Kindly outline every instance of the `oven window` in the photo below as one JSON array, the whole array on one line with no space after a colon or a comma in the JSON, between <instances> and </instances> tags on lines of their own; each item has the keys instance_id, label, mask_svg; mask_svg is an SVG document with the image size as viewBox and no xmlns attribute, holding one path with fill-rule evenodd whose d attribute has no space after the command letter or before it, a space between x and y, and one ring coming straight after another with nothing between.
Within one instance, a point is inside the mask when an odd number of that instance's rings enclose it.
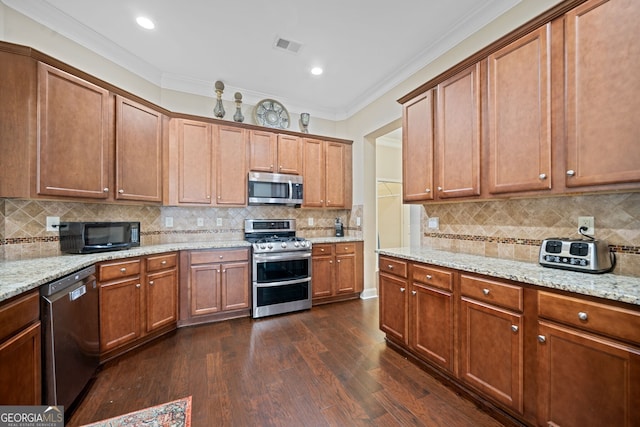
<instances>
[{"instance_id":1,"label":"oven window","mask_svg":"<svg viewBox=\"0 0 640 427\"><path fill-rule=\"evenodd\" d=\"M302 279L309 278L309 267L310 261L309 258L302 259L279 261L274 261L260 262L256 264L257 280L258 283L267 283Z\"/></svg>"},{"instance_id":2,"label":"oven window","mask_svg":"<svg viewBox=\"0 0 640 427\"><path fill-rule=\"evenodd\" d=\"M305 300L309 298L309 281L301 283L277 286L263 287L258 287L256 291L257 293L257 306L260 307L289 302Z\"/></svg>"}]
</instances>

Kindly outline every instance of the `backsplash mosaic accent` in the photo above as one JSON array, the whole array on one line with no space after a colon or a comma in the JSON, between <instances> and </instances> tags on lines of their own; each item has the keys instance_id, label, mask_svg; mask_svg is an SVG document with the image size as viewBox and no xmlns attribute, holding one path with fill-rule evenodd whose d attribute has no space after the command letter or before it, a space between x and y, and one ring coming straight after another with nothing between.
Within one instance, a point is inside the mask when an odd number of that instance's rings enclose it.
<instances>
[{"instance_id":1,"label":"backsplash mosaic accent","mask_svg":"<svg viewBox=\"0 0 640 427\"><path fill-rule=\"evenodd\" d=\"M47 216L57 216L62 221L141 221L141 241L142 245L196 241L217 241L244 240L244 218L293 218L297 220L297 235L307 237L333 236L335 218L340 217L345 225L345 231L348 236L362 238L362 227L355 227L357 215L362 218L362 206L355 206L349 210L299 209L283 206L252 206L236 208L181 207L144 206L9 199L0 199L0 259L15 260L60 255L58 233L45 230ZM165 227L167 216L173 219L173 227ZM309 226L309 218L313 218L313 226ZM202 226L198 226L198 219L202 219ZM222 226L216 225L219 218Z\"/></svg>"},{"instance_id":2,"label":"backsplash mosaic accent","mask_svg":"<svg viewBox=\"0 0 640 427\"><path fill-rule=\"evenodd\" d=\"M617 264L614 273L632 276L640 276L640 193L616 193L608 194L571 196L530 199L521 199L423 205L421 244L435 248L488 256L534 262L538 261L539 247L543 239L551 237L581 238L577 231L578 216L593 216L595 220L595 238L606 241L617 254ZM439 217L439 229L428 229L428 217Z\"/></svg>"}]
</instances>

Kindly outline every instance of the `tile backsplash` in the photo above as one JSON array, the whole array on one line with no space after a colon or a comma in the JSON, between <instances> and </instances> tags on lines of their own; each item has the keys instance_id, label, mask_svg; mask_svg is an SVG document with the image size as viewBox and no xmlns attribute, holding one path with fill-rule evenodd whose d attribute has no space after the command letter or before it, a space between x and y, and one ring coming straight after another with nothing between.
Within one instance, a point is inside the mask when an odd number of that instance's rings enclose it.
<instances>
[{"instance_id":1,"label":"tile backsplash","mask_svg":"<svg viewBox=\"0 0 640 427\"><path fill-rule=\"evenodd\" d=\"M46 231L46 216L59 217L61 221L141 221L141 241L143 245L195 241L215 241L244 240L244 218L293 218L297 220L297 235L307 237L320 237L333 235L335 218L340 217L345 225L347 235L362 238L362 227L356 225L358 216L362 219L362 206L355 206L350 210L300 209L282 206L251 206L235 208L180 207L146 206L8 199L0 199L0 259L15 260L60 255L58 232ZM167 217L172 217L173 227L165 227ZM314 225L309 225L311 217ZM198 225L200 218L203 226ZM218 226L218 218L222 225Z\"/></svg>"},{"instance_id":2,"label":"tile backsplash","mask_svg":"<svg viewBox=\"0 0 640 427\"><path fill-rule=\"evenodd\" d=\"M422 226L421 243L435 248L509 259L537 262L540 244L543 239L551 237L562 237L579 238L577 223L579 216L591 216L595 218L595 237L606 242L616 252L617 264L614 273L632 276L640 276L640 193L616 193L608 194L569 196L528 199L519 199L424 205L421 222ZM429 217L439 217L439 229L428 229Z\"/></svg>"}]
</instances>

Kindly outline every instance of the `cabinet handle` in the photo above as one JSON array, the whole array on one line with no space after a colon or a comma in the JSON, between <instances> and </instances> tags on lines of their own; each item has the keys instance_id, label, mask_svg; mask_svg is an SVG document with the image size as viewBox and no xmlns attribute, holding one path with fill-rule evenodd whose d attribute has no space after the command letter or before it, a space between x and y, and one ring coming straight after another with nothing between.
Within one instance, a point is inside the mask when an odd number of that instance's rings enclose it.
<instances>
[{"instance_id":1,"label":"cabinet handle","mask_svg":"<svg viewBox=\"0 0 640 427\"><path fill-rule=\"evenodd\" d=\"M124 190L123 189L119 189L118 192L118 193L123 194L124 192Z\"/></svg>"},{"instance_id":2,"label":"cabinet handle","mask_svg":"<svg viewBox=\"0 0 640 427\"><path fill-rule=\"evenodd\" d=\"M331 260L329 260L329 263L331 264L334 262Z\"/></svg>"},{"instance_id":3,"label":"cabinet handle","mask_svg":"<svg viewBox=\"0 0 640 427\"><path fill-rule=\"evenodd\" d=\"M106 186L103 190L104 193L108 193L109 192L109 188L106 188Z\"/></svg>"},{"instance_id":4,"label":"cabinet handle","mask_svg":"<svg viewBox=\"0 0 640 427\"><path fill-rule=\"evenodd\" d=\"M338 259L337 262L340 263L341 261L342 260Z\"/></svg>"},{"instance_id":5,"label":"cabinet handle","mask_svg":"<svg viewBox=\"0 0 640 427\"><path fill-rule=\"evenodd\" d=\"M426 275L426 279L428 280L431 280L432 279L432 275L428 275L430 274Z\"/></svg>"},{"instance_id":6,"label":"cabinet handle","mask_svg":"<svg viewBox=\"0 0 640 427\"><path fill-rule=\"evenodd\" d=\"M405 292L406 289L403 287L401 287L400 290L401 292Z\"/></svg>"},{"instance_id":7,"label":"cabinet handle","mask_svg":"<svg viewBox=\"0 0 640 427\"><path fill-rule=\"evenodd\" d=\"M539 175L539 179L541 180L545 180L547 177L548 176L544 173L542 173Z\"/></svg>"},{"instance_id":8,"label":"cabinet handle","mask_svg":"<svg viewBox=\"0 0 640 427\"><path fill-rule=\"evenodd\" d=\"M139 284L140 283L136 284L136 288L140 288L142 286Z\"/></svg>"},{"instance_id":9,"label":"cabinet handle","mask_svg":"<svg viewBox=\"0 0 640 427\"><path fill-rule=\"evenodd\" d=\"M546 337L543 335L538 335L537 338L540 343L545 343L546 341Z\"/></svg>"},{"instance_id":10,"label":"cabinet handle","mask_svg":"<svg viewBox=\"0 0 640 427\"><path fill-rule=\"evenodd\" d=\"M210 195L207 195L206 198L209 199L210 199Z\"/></svg>"},{"instance_id":11,"label":"cabinet handle","mask_svg":"<svg viewBox=\"0 0 640 427\"><path fill-rule=\"evenodd\" d=\"M226 269L224 269L223 268L222 273L225 273L226 275Z\"/></svg>"},{"instance_id":12,"label":"cabinet handle","mask_svg":"<svg viewBox=\"0 0 640 427\"><path fill-rule=\"evenodd\" d=\"M326 250L324 248L320 248L320 251L323 252Z\"/></svg>"},{"instance_id":13,"label":"cabinet handle","mask_svg":"<svg viewBox=\"0 0 640 427\"><path fill-rule=\"evenodd\" d=\"M154 281L152 280L153 281L149 281L149 285L152 286L154 285Z\"/></svg>"},{"instance_id":14,"label":"cabinet handle","mask_svg":"<svg viewBox=\"0 0 640 427\"><path fill-rule=\"evenodd\" d=\"M585 312L579 312L578 315L579 320L583 321L587 321L588 319L588 314Z\"/></svg>"},{"instance_id":15,"label":"cabinet handle","mask_svg":"<svg viewBox=\"0 0 640 427\"><path fill-rule=\"evenodd\" d=\"M488 288L484 288L482 291L485 296L488 295L489 295L490 291Z\"/></svg>"},{"instance_id":16,"label":"cabinet handle","mask_svg":"<svg viewBox=\"0 0 640 427\"><path fill-rule=\"evenodd\" d=\"M417 291L413 290L412 293L412 295L415 295L413 296L417 295Z\"/></svg>"},{"instance_id":17,"label":"cabinet handle","mask_svg":"<svg viewBox=\"0 0 640 427\"><path fill-rule=\"evenodd\" d=\"M443 191L443 187L439 186L437 188L438 191Z\"/></svg>"},{"instance_id":18,"label":"cabinet handle","mask_svg":"<svg viewBox=\"0 0 640 427\"><path fill-rule=\"evenodd\" d=\"M426 190L425 188L425 193L427 193L427 194L431 192L431 189L427 188Z\"/></svg>"},{"instance_id":19,"label":"cabinet handle","mask_svg":"<svg viewBox=\"0 0 640 427\"><path fill-rule=\"evenodd\" d=\"M575 171L573 170L568 170L566 173L566 175L570 177L575 176Z\"/></svg>"},{"instance_id":20,"label":"cabinet handle","mask_svg":"<svg viewBox=\"0 0 640 427\"><path fill-rule=\"evenodd\" d=\"M223 255L219 255L219 259L223 259Z\"/></svg>"},{"instance_id":21,"label":"cabinet handle","mask_svg":"<svg viewBox=\"0 0 640 427\"><path fill-rule=\"evenodd\" d=\"M126 267L125 269L124 267L120 269L120 272L125 273L126 271Z\"/></svg>"},{"instance_id":22,"label":"cabinet handle","mask_svg":"<svg viewBox=\"0 0 640 427\"><path fill-rule=\"evenodd\" d=\"M164 261L161 261L161 265L166 265L167 261L166 260L162 260Z\"/></svg>"},{"instance_id":23,"label":"cabinet handle","mask_svg":"<svg viewBox=\"0 0 640 427\"><path fill-rule=\"evenodd\" d=\"M516 325L511 325L511 330L515 333L517 333L519 329L520 328Z\"/></svg>"},{"instance_id":24,"label":"cabinet handle","mask_svg":"<svg viewBox=\"0 0 640 427\"><path fill-rule=\"evenodd\" d=\"M393 265L389 264L391 265L388 265L388 269L391 270L393 270Z\"/></svg>"}]
</instances>

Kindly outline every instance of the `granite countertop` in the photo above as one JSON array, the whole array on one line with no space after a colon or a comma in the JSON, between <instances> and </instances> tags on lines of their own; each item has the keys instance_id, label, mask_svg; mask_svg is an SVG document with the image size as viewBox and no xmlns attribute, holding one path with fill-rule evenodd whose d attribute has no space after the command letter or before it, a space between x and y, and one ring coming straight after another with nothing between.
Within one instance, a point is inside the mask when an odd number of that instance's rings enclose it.
<instances>
[{"instance_id":1,"label":"granite countertop","mask_svg":"<svg viewBox=\"0 0 640 427\"><path fill-rule=\"evenodd\" d=\"M640 305L640 278L610 274L595 274L563 270L545 267L532 263L445 251L422 247L402 247L400 248L378 249L379 254L455 269L468 272L476 273L538 286L618 301L631 304Z\"/></svg>"},{"instance_id":2,"label":"granite countertop","mask_svg":"<svg viewBox=\"0 0 640 427\"><path fill-rule=\"evenodd\" d=\"M92 254L72 255L66 255L15 261L0 261L0 302L35 288L98 262L183 250L224 248L239 247L251 247L250 243L242 240L235 241L192 242L142 246L125 250Z\"/></svg>"}]
</instances>

